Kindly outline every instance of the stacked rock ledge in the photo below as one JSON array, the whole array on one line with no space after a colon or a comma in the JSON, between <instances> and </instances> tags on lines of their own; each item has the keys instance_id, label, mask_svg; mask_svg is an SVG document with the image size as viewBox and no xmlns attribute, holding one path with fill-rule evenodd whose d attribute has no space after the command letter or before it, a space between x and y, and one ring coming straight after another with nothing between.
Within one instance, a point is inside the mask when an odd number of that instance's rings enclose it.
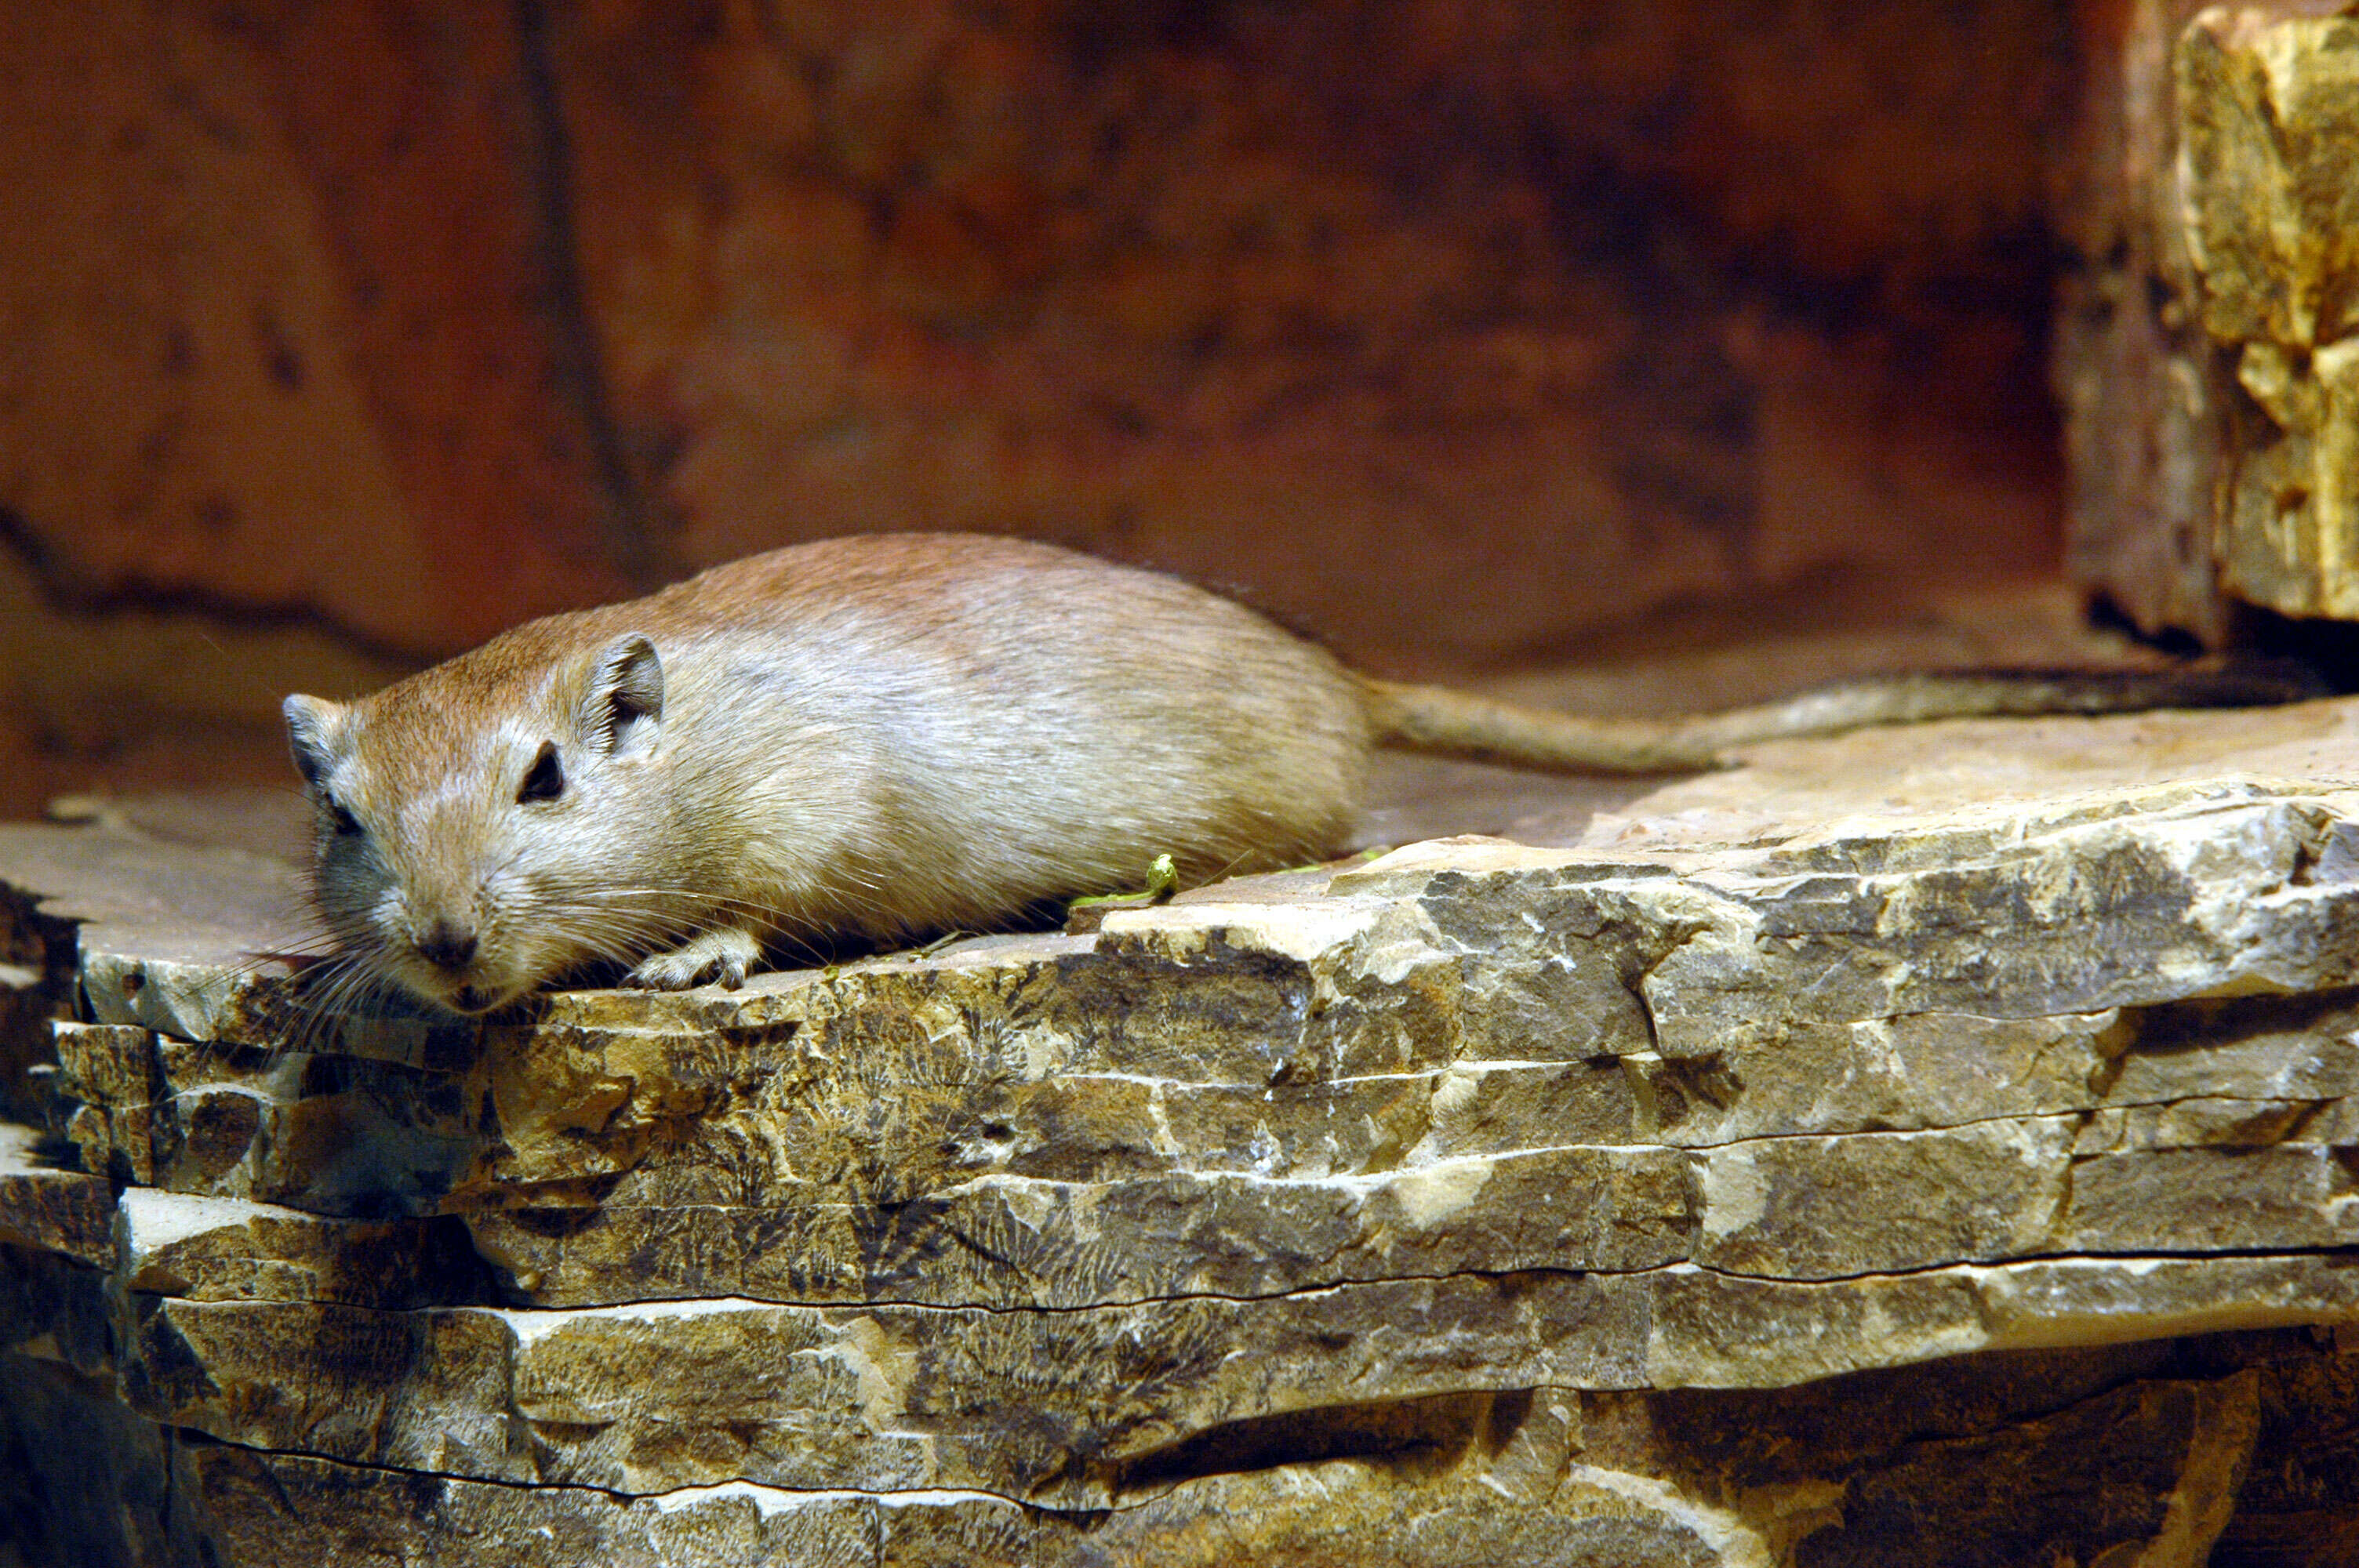
<instances>
[{"instance_id":1,"label":"stacked rock ledge","mask_svg":"<svg viewBox=\"0 0 2359 1568\"><path fill-rule=\"evenodd\" d=\"M299 901L292 867L247 851L164 844L118 827L0 828L0 872L18 946L8 1053L19 1125L0 1141L6 1512L27 1562L241 1563L2336 1563L2359 1523L2359 707L2327 702L2268 714L1952 725L1762 750L1746 770L1668 787L1553 844L1460 838L1109 915L1096 934L992 936L677 995L562 992L500 1022L310 1011L280 927Z\"/></svg>"}]
</instances>

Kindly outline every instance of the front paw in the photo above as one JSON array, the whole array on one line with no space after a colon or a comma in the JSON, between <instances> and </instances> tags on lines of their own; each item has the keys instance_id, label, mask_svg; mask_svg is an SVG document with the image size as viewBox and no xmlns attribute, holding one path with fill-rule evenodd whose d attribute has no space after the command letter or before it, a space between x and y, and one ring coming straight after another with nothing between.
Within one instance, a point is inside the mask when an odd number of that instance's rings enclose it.
<instances>
[{"instance_id":1,"label":"front paw","mask_svg":"<svg viewBox=\"0 0 2359 1568\"><path fill-rule=\"evenodd\" d=\"M749 934L734 928L708 932L676 948L648 957L630 971L622 981L626 987L660 990L681 990L715 980L727 990L740 989L749 970L759 963L759 943Z\"/></svg>"}]
</instances>

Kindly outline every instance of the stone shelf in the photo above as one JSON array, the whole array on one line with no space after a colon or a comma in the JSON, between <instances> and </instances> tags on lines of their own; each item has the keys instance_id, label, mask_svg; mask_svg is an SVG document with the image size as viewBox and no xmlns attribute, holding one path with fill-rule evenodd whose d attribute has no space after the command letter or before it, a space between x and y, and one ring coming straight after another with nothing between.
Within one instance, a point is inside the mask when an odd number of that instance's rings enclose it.
<instances>
[{"instance_id":1,"label":"stone shelf","mask_svg":"<svg viewBox=\"0 0 2359 1568\"><path fill-rule=\"evenodd\" d=\"M19 1124L0 1136L0 1403L13 1432L0 1487L38 1563L90 1530L104 1561L615 1563L2331 1563L2359 1531L2359 702L2256 713L1950 724L1760 748L1725 773L1634 786L1530 782L1483 798L1494 834L1434 838L1335 867L1203 888L1082 935L1012 935L756 978L739 993L563 992L481 1025L400 1011L322 1017L306 1000L295 870L243 806L215 834L106 809L86 825L0 827L8 952L7 1091Z\"/></svg>"}]
</instances>

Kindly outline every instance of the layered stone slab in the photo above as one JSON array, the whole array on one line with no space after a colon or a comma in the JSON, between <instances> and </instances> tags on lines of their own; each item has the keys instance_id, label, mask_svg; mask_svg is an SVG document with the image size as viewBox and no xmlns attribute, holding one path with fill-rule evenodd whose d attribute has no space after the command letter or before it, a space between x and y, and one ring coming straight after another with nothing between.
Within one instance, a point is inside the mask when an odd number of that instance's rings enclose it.
<instances>
[{"instance_id":1,"label":"layered stone slab","mask_svg":"<svg viewBox=\"0 0 2359 1568\"><path fill-rule=\"evenodd\" d=\"M1508 1395L1451 1395L1248 1423L1134 1471L1114 1509L1069 1514L961 1490L799 1491L738 1481L634 1497L575 1487L486 1483L183 1439L170 1442L54 1363L0 1356L0 1427L13 1428L0 1464L28 1466L43 1506L16 1516L34 1562L63 1538L121 1561L277 1563L387 1559L498 1564L795 1562L852 1564L1366 1563L1378 1565L1603 1560L1625 1564L1889 1563L1895 1543L1923 1547L1911 1563L2092 1560L2109 1548L2164 1563L2248 1555L2332 1563L2346 1544L2351 1487L2336 1426L2359 1384L2359 1357L2299 1331L1977 1357L1834 1379L1779 1393L1619 1394L1547 1387ZM2039 1476L2035 1498L2009 1498L1993 1477Z\"/></svg>"},{"instance_id":2,"label":"layered stone slab","mask_svg":"<svg viewBox=\"0 0 2359 1568\"><path fill-rule=\"evenodd\" d=\"M459 1216L516 1301L566 1304L721 1294L785 1301L1077 1306L1180 1295L1269 1295L1364 1280L1551 1268L1627 1272L1689 1260L1727 1273L1812 1280L2032 1256L2347 1245L2353 1017L2339 994L2359 960L2346 796L2332 788L2223 779L1843 827L1779 844L1610 852L1472 841L1413 849L1267 902L1204 902L1113 915L1096 937L1016 937L758 979L739 994L557 996L530 1019L471 1030L422 1017L306 1025L288 974L90 993L103 1023L60 1027L60 1082L85 1163L188 1193L353 1217ZM219 1034L291 1029L288 1045L180 1042L131 1021L150 994L215 998ZM1906 1230L1849 1200L1861 1190L1907 1199Z\"/></svg>"},{"instance_id":3,"label":"layered stone slab","mask_svg":"<svg viewBox=\"0 0 2359 1568\"><path fill-rule=\"evenodd\" d=\"M807 1308L724 1299L533 1313L466 1308L394 1314L327 1304L135 1300L122 1379L131 1405L152 1419L241 1444L489 1480L578 1485L637 1494L742 1479L795 1489L964 1487L1069 1509L1110 1507L1126 1473L1243 1421L1473 1390L1505 1392L1549 1383L1596 1390L1769 1388L1973 1352L2155 1338L2213 1329L2359 1322L2359 1273L2340 1259L2295 1258L2076 1260L1940 1270L1812 1284L1734 1280L1688 1265L1632 1276L1545 1272L1397 1280L1254 1300L1199 1297L1075 1313L906 1307Z\"/></svg>"},{"instance_id":4,"label":"layered stone slab","mask_svg":"<svg viewBox=\"0 0 2359 1568\"><path fill-rule=\"evenodd\" d=\"M370 1260L344 1271L374 1279L435 1253L486 1262L501 1293L557 1305L728 1293L774 1301L886 1301L1074 1307L1177 1295L1270 1295L1360 1280L1544 1268L1620 1273L1688 1260L1723 1274L1806 1281L2061 1253L2134 1255L2354 1245L2359 1227L2348 1150L2356 1142L2351 1102L2220 1099L1923 1131L1760 1139L1694 1152L1582 1147L1440 1162L1391 1176L1296 1180L1195 1175L1085 1185L987 1177L918 1199L872 1204L612 1206L580 1209L490 1209L435 1220L334 1221L240 1200L127 1192L123 1220L125 1256L199 1294L257 1294L216 1281L307 1238L310 1246Z\"/></svg>"},{"instance_id":5,"label":"layered stone slab","mask_svg":"<svg viewBox=\"0 0 2359 1568\"><path fill-rule=\"evenodd\" d=\"M676 995L565 992L483 1025L408 1011L325 1014L306 999L302 946L235 935L286 883L266 860L209 882L218 854L146 843L108 892L104 827L0 842L27 905L71 935L82 1018L48 1026L47 1135L18 1137L0 1172L1 1349L90 1431L179 1434L154 1464L253 1562L293 1506L415 1552L447 1528L518 1562L556 1538L620 1561L704 1561L789 1549L826 1561L1217 1561L1252 1547L1325 1562L1353 1520L1408 1563L1545 1557L1566 1541L1633 1563L1872 1562L1937 1506L1943 1537L2016 1529L1942 1477L2070 1451L2136 1469L2137 1509L2025 1530L2191 1563L2245 1517L2280 1404L2340 1431L2359 1299L2359 708L2328 703L2275 714L1946 727L1761 750L1749 770L1666 786L1549 844L1460 838L1111 914L1095 933L1000 935ZM1854 1382L2099 1355L2143 1368L1957 1437L1739 1484L1613 1435L1710 1399L1764 1425ZM2305 1348L2300 1396L2181 1346L2248 1340ZM2288 1540L2359 1519L2359 1498L2284 1481ZM390 1477L433 1477L436 1513Z\"/></svg>"},{"instance_id":6,"label":"layered stone slab","mask_svg":"<svg viewBox=\"0 0 2359 1568\"><path fill-rule=\"evenodd\" d=\"M103 1178L59 1168L42 1157L42 1141L31 1129L0 1122L0 1243L62 1256L102 1267L113 1259L114 1194Z\"/></svg>"}]
</instances>

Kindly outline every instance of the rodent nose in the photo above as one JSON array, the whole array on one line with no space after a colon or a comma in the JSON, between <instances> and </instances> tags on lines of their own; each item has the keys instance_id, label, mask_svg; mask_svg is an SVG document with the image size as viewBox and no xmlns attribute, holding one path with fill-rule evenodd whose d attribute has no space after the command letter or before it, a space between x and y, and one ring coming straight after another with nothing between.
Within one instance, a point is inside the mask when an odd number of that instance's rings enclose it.
<instances>
[{"instance_id":1,"label":"rodent nose","mask_svg":"<svg viewBox=\"0 0 2359 1568\"><path fill-rule=\"evenodd\" d=\"M417 947L421 956L439 968L453 971L463 968L473 957L477 948L477 937L472 929L447 919L437 919L431 926L418 937Z\"/></svg>"}]
</instances>

